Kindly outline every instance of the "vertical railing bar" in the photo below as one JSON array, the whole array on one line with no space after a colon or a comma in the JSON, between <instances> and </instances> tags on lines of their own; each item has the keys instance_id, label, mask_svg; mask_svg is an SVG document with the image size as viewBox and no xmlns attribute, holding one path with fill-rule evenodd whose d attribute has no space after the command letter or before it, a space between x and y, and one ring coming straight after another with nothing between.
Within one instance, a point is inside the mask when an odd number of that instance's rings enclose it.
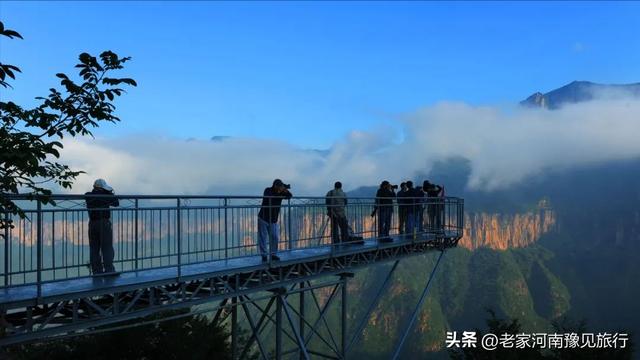
<instances>
[{"instance_id":1,"label":"vertical railing bar","mask_svg":"<svg viewBox=\"0 0 640 360\"><path fill-rule=\"evenodd\" d=\"M37 226L36 250L37 252L36 257L37 265L36 263L37 275L37 303L40 304L42 297L42 280L41 276L42 266L42 235L43 237L42 228L42 204L40 200L37 200L37 221L36 228Z\"/></svg>"},{"instance_id":2,"label":"vertical railing bar","mask_svg":"<svg viewBox=\"0 0 640 360\"><path fill-rule=\"evenodd\" d=\"M191 250L190 244L191 242L191 238L189 228L190 230L190 218L191 220L190 213L191 211L188 207L186 210L186 231L185 229L187 248L187 252L188 254ZM190 200L187 200L187 205L189 205L188 201Z\"/></svg>"},{"instance_id":3,"label":"vertical railing bar","mask_svg":"<svg viewBox=\"0 0 640 360\"><path fill-rule=\"evenodd\" d=\"M9 251L9 268L8 266L9 271L9 275L8 280L10 285L12 282L12 271L14 262L13 260L13 256L11 256L13 253L13 247L11 241L13 238L13 229L9 227L9 238L8 236L9 242L9 247L8 245Z\"/></svg>"},{"instance_id":4,"label":"vertical railing bar","mask_svg":"<svg viewBox=\"0 0 640 360\"><path fill-rule=\"evenodd\" d=\"M221 229L220 224L221 226L221 212L218 208L217 211L217 236L217 245L216 247L217 259L221 258L220 257L221 251L220 252L221 240L221 235L222 237Z\"/></svg>"},{"instance_id":5,"label":"vertical railing bar","mask_svg":"<svg viewBox=\"0 0 640 360\"><path fill-rule=\"evenodd\" d=\"M291 201L290 197L287 201L287 237L289 245L289 250L292 250L293 248L292 226L291 219L292 221L291 214Z\"/></svg>"},{"instance_id":6,"label":"vertical railing bar","mask_svg":"<svg viewBox=\"0 0 640 360\"><path fill-rule=\"evenodd\" d=\"M224 232L225 252L225 260L228 259L228 215L227 217L228 209L228 198L224 197Z\"/></svg>"},{"instance_id":7,"label":"vertical railing bar","mask_svg":"<svg viewBox=\"0 0 640 360\"><path fill-rule=\"evenodd\" d=\"M177 203L176 226L177 239L178 257L177 261L178 271L178 281L180 281L181 275L181 258L182 250L181 237L182 239L181 230L181 203L180 198L177 198Z\"/></svg>"},{"instance_id":8,"label":"vertical railing bar","mask_svg":"<svg viewBox=\"0 0 640 360\"><path fill-rule=\"evenodd\" d=\"M51 240L52 254L52 265L53 279L55 280L56 276L56 272L55 251L55 212L51 212L52 222Z\"/></svg>"},{"instance_id":9,"label":"vertical railing bar","mask_svg":"<svg viewBox=\"0 0 640 360\"><path fill-rule=\"evenodd\" d=\"M64 255L62 259L63 261L63 265L65 273L65 278L69 277L67 264L68 262L68 223L67 225L68 219L68 212L66 211L62 214L64 214L63 221L63 249Z\"/></svg>"},{"instance_id":10,"label":"vertical railing bar","mask_svg":"<svg viewBox=\"0 0 640 360\"><path fill-rule=\"evenodd\" d=\"M161 208L159 211L158 237L159 249L159 256L160 266L164 265L163 264L164 258L162 250L162 223L163 225L162 219L162 215L163 211Z\"/></svg>"},{"instance_id":11,"label":"vertical railing bar","mask_svg":"<svg viewBox=\"0 0 640 360\"><path fill-rule=\"evenodd\" d=\"M33 220L32 222L33 217L33 213L32 212L32 217L29 223L29 238L30 244L29 242L30 248L30 262L29 262L31 267L29 272L32 273L33 271L33 250L34 246L33 241ZM27 270L26 243L23 251L24 261L24 272L23 279L26 284L27 280ZM26 231L26 225L25 227L25 233Z\"/></svg>"},{"instance_id":12,"label":"vertical railing bar","mask_svg":"<svg viewBox=\"0 0 640 360\"><path fill-rule=\"evenodd\" d=\"M134 204L134 216L133 221L134 225L133 234L133 243L134 249L133 249L135 260L135 267L137 271L138 269L138 241L139 243L138 234L138 213L139 209L138 204L138 199L135 199Z\"/></svg>"},{"instance_id":13,"label":"vertical railing bar","mask_svg":"<svg viewBox=\"0 0 640 360\"><path fill-rule=\"evenodd\" d=\"M171 226L170 228L171 222L171 211L167 209L167 235L168 255L169 255L168 259L169 265L171 264L172 260L172 256L171 243L172 245L171 238ZM175 247L174 245L174 249L175 251Z\"/></svg>"},{"instance_id":14,"label":"vertical railing bar","mask_svg":"<svg viewBox=\"0 0 640 360\"><path fill-rule=\"evenodd\" d=\"M73 241L71 242L73 246L73 248L72 246L74 256L74 260L71 265L76 265L81 262L80 261L80 250L78 247L78 225L79 217L80 216L76 217L77 213L75 211L71 213L73 216L73 220L74 228L70 231L72 231L74 235L73 237L76 241L76 245L73 245ZM76 276L77 276L81 275L78 273L79 269L76 269ZM77 254L76 252L77 249Z\"/></svg>"},{"instance_id":15,"label":"vertical railing bar","mask_svg":"<svg viewBox=\"0 0 640 360\"><path fill-rule=\"evenodd\" d=\"M4 252L5 250L4 259L4 286L9 286L9 273L10 269L9 264L9 212L5 210L4 216L5 224L4 222L5 227L4 232Z\"/></svg>"},{"instance_id":16,"label":"vertical railing bar","mask_svg":"<svg viewBox=\"0 0 640 360\"><path fill-rule=\"evenodd\" d=\"M154 215L155 211L154 209L150 209L150 229L149 233L150 233L149 239L150 245L150 267L153 268L155 259L154 242L155 219Z\"/></svg>"},{"instance_id":17,"label":"vertical railing bar","mask_svg":"<svg viewBox=\"0 0 640 360\"><path fill-rule=\"evenodd\" d=\"M124 237L123 218L126 218L126 214L121 210L117 210L118 218L117 228L118 238L118 257L124 261L126 259L125 246L123 241ZM120 263L120 271L124 271L124 262L120 262L114 261L116 264Z\"/></svg>"}]
</instances>

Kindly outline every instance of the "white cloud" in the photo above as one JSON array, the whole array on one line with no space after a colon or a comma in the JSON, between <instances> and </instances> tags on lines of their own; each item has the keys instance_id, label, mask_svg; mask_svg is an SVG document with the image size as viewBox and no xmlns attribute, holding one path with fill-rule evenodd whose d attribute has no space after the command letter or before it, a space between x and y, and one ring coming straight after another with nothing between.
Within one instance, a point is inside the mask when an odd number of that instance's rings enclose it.
<instances>
[{"instance_id":1,"label":"white cloud","mask_svg":"<svg viewBox=\"0 0 640 360\"><path fill-rule=\"evenodd\" d=\"M393 142L397 135L388 129L353 131L334 144L327 154L298 148L285 142L245 138L231 138L220 141L195 140L191 141L158 136L111 139L74 139L65 141L63 160L75 169L85 170L87 175L80 176L72 192L82 192L90 188L94 178L103 177L114 186L118 193L169 194L238 194L257 195L277 177L292 183L295 195L322 195L337 180L341 180L347 189L363 185L374 185L385 179L397 181L411 177L416 171L427 171L434 161L460 155L470 160L472 171L468 186L481 189L494 189L511 185L547 169L562 169L592 162L640 156L640 101L607 99L563 107L559 110L527 109L505 110L492 107L476 107L461 103L442 103L407 114L400 119L405 129L404 139L399 143Z\"/></svg>"},{"instance_id":2,"label":"white cloud","mask_svg":"<svg viewBox=\"0 0 640 360\"><path fill-rule=\"evenodd\" d=\"M587 163L640 156L640 143L636 140L640 134L640 102L625 100L590 101L589 102L567 106L555 111L539 109L519 109L511 113L488 107L473 107L458 103L444 103L417 112L407 119L408 128L416 134L405 146L409 148L420 147L424 154L428 154L423 160L443 158L450 156L461 156L471 160L472 171L469 186L473 188L492 189L508 186L530 176L534 176L546 169L560 169L582 165Z\"/></svg>"}]
</instances>

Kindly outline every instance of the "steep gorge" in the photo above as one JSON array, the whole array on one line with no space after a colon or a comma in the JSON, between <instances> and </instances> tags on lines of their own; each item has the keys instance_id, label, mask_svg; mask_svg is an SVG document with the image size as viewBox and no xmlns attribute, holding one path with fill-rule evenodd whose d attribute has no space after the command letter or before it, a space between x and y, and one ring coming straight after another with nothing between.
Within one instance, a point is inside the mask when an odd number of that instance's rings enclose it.
<instances>
[{"instance_id":1,"label":"steep gorge","mask_svg":"<svg viewBox=\"0 0 640 360\"><path fill-rule=\"evenodd\" d=\"M544 234L552 230L556 224L556 217L554 212L551 208L544 206L539 206L538 209L525 213L507 214L479 212L480 213L469 213L465 214L465 235L459 244L463 247L472 250L482 247L487 247L492 249L503 250L514 248L520 248L528 246L536 242Z\"/></svg>"}]
</instances>

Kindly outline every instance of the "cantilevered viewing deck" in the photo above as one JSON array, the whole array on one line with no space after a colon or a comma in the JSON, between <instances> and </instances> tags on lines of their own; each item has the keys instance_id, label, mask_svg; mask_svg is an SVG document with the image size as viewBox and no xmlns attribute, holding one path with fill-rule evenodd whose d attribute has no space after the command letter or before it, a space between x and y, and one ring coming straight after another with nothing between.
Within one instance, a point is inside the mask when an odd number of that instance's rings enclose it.
<instances>
[{"instance_id":1,"label":"cantilevered viewing deck","mask_svg":"<svg viewBox=\"0 0 640 360\"><path fill-rule=\"evenodd\" d=\"M463 200L458 198L437 198L417 199L411 209L420 221L411 234L400 234L398 227L398 204L390 206L393 212L389 239L378 238L378 216L372 216L374 198L350 198L346 211L352 238L362 237L364 241L332 242L331 227L324 198L294 198L283 201L279 221L280 227L279 260L263 261L257 246L258 214L262 197L167 196L119 196L120 206L111 209L116 269L121 275L93 277L89 272L88 219L84 196L55 196L56 205L42 205L36 202L18 199L19 204L26 210L27 219L13 218L14 228L6 230L0 253L0 304L3 332L0 344L16 343L46 336L57 336L142 317L161 311L208 303L225 306L229 300L304 283L313 288L312 281L328 278L332 275L347 276L358 268L381 262L397 261L405 257L454 247L463 234Z\"/></svg>"}]
</instances>

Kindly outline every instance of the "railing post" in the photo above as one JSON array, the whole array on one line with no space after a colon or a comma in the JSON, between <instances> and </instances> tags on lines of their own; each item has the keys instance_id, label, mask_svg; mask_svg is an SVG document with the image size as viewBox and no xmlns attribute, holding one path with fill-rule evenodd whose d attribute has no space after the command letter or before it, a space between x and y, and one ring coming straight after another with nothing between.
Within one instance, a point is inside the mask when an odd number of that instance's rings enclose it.
<instances>
[{"instance_id":1,"label":"railing post","mask_svg":"<svg viewBox=\"0 0 640 360\"><path fill-rule=\"evenodd\" d=\"M138 260L139 254L138 255L139 239L138 227L139 225L139 205L137 197L135 200L135 204L134 227L134 247L135 265L135 269L138 270L139 266Z\"/></svg>"},{"instance_id":2,"label":"railing post","mask_svg":"<svg viewBox=\"0 0 640 360\"><path fill-rule=\"evenodd\" d=\"M228 259L228 225L227 221L228 215L228 198L224 197L224 232L225 252L225 260Z\"/></svg>"},{"instance_id":3,"label":"railing post","mask_svg":"<svg viewBox=\"0 0 640 360\"><path fill-rule=\"evenodd\" d=\"M464 236L464 220L465 222L464 215L464 199L459 199L459 206L458 204L459 209L458 210L460 214L459 221L459 226L460 232L459 236L461 237Z\"/></svg>"},{"instance_id":4,"label":"railing post","mask_svg":"<svg viewBox=\"0 0 640 360\"><path fill-rule=\"evenodd\" d=\"M287 199L288 208L287 217L287 230L289 246L289 250L292 250L293 248L292 228L291 209L291 199Z\"/></svg>"},{"instance_id":5,"label":"railing post","mask_svg":"<svg viewBox=\"0 0 640 360\"><path fill-rule=\"evenodd\" d=\"M328 213L327 216L327 227L329 227L329 236L330 256L333 258L335 254L337 244L333 244L333 236L332 225L334 225L330 222L332 221L331 217ZM324 237L324 233L325 231L323 228L323 232L320 236ZM325 219L324 215L322 219Z\"/></svg>"},{"instance_id":6,"label":"railing post","mask_svg":"<svg viewBox=\"0 0 640 360\"><path fill-rule=\"evenodd\" d=\"M181 203L180 198L177 198L177 208L176 221L177 241L178 255L177 262L178 270L177 268L178 276L178 281L180 281L181 273L181 258L182 254L181 227Z\"/></svg>"},{"instance_id":7,"label":"railing post","mask_svg":"<svg viewBox=\"0 0 640 360\"><path fill-rule=\"evenodd\" d=\"M4 214L4 223L5 227L4 232L4 286L8 286L9 284L9 227L9 213L7 210Z\"/></svg>"},{"instance_id":8,"label":"railing post","mask_svg":"<svg viewBox=\"0 0 640 360\"><path fill-rule=\"evenodd\" d=\"M42 234L42 204L39 199L37 202L37 221L36 225L37 229L37 239L36 243L37 251L37 303L41 303L42 292L42 288L41 284L42 278Z\"/></svg>"}]
</instances>

